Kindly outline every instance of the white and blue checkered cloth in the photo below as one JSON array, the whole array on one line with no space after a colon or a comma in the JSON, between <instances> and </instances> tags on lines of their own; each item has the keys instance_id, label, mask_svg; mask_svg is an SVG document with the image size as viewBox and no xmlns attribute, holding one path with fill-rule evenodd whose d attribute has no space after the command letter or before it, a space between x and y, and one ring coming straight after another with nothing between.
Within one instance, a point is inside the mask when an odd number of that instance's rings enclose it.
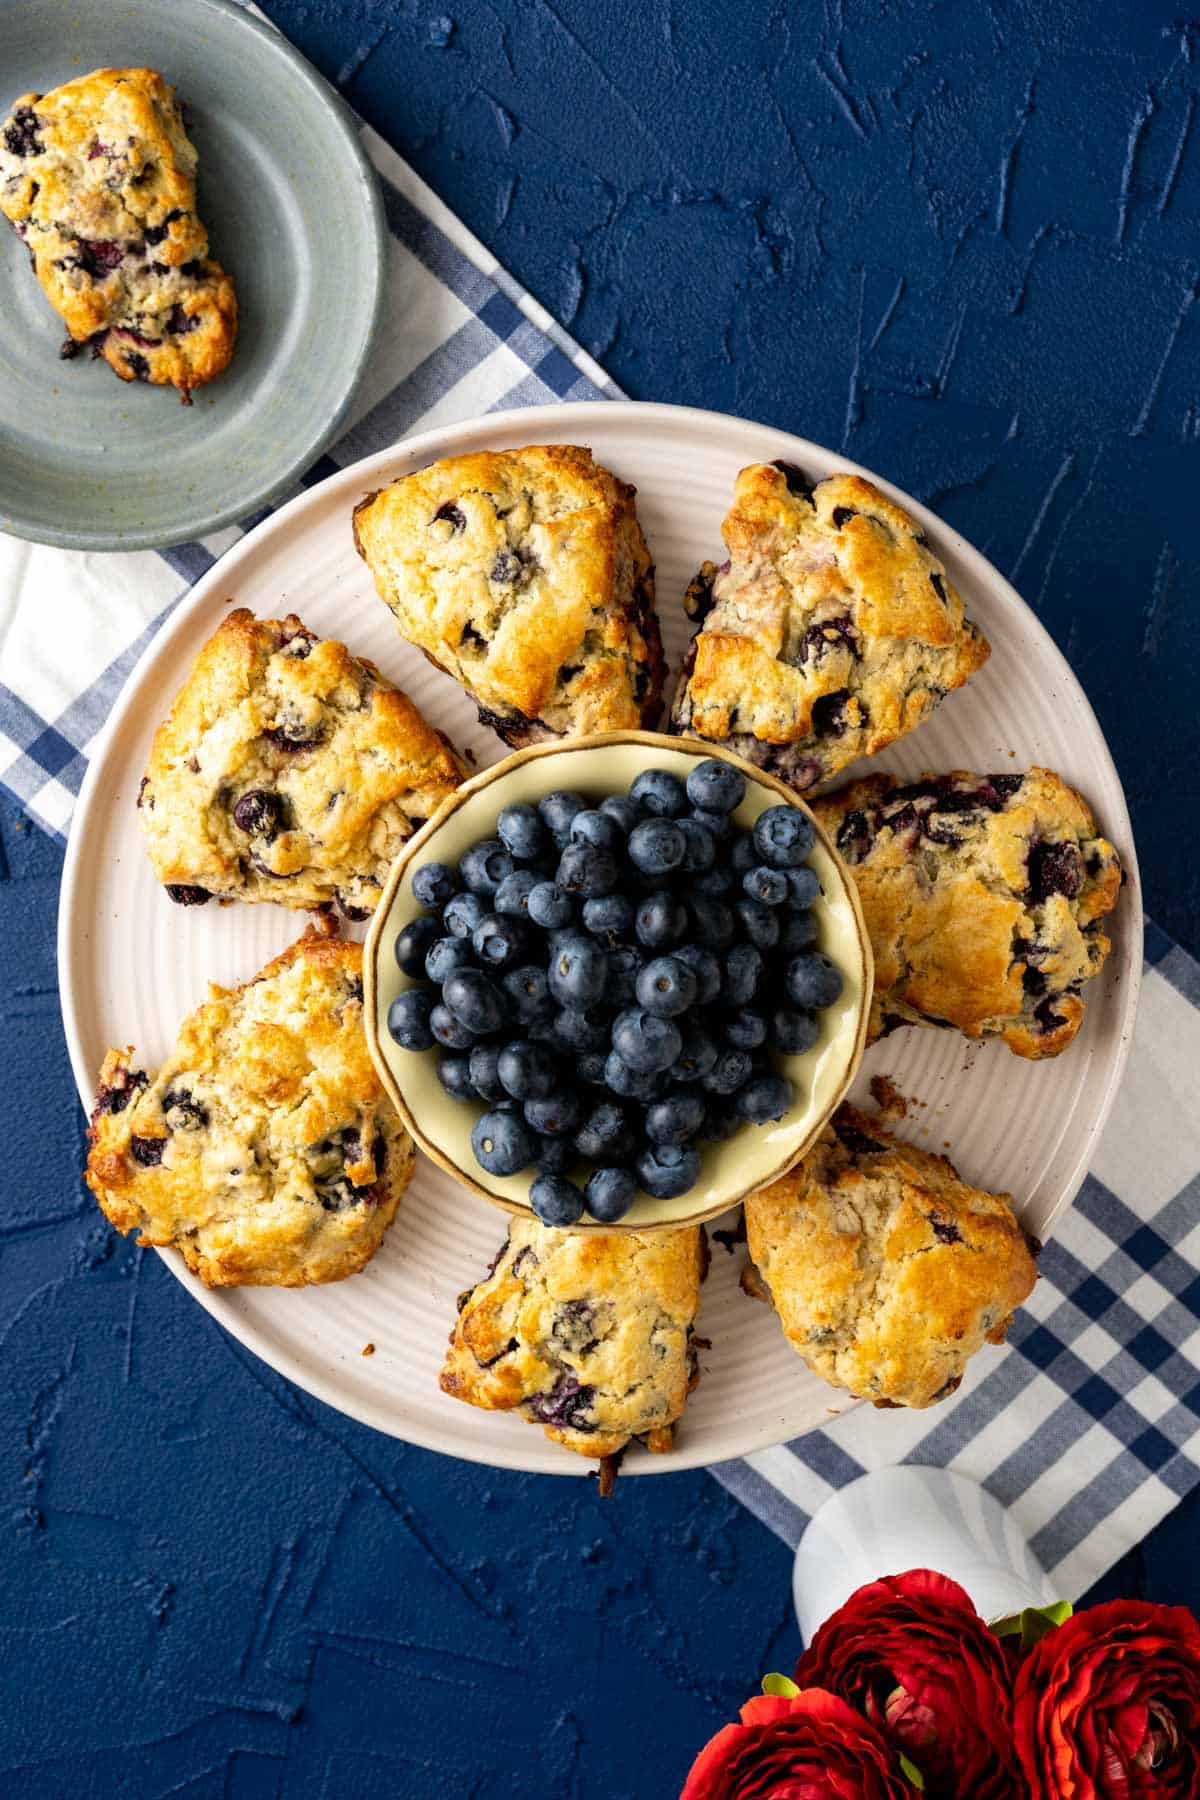
<instances>
[{"instance_id":1,"label":"white and blue checkered cloth","mask_svg":"<svg viewBox=\"0 0 1200 1800\"><path fill-rule=\"evenodd\" d=\"M1003 1351L984 1351L955 1399L930 1415L859 1408L801 1439L712 1472L766 1524L792 1544L821 1499L865 1470L905 1460L953 1467L981 1480L1012 1509L1061 1593L1076 1597L1154 1526L1200 1476L1200 1133L1193 1086L1200 1063L1200 968L1151 928L1140 1017L1128 1074L1090 1177L1041 1258L1042 1278ZM349 430L303 479L309 487L336 469L422 429L516 405L617 395L617 389L377 136L364 129L364 142L382 180L391 237L388 309ZM91 747L125 679L162 620L190 585L259 518L254 517L203 541L165 551L104 555L71 553L0 537L0 781L46 831L64 839Z\"/></svg>"}]
</instances>

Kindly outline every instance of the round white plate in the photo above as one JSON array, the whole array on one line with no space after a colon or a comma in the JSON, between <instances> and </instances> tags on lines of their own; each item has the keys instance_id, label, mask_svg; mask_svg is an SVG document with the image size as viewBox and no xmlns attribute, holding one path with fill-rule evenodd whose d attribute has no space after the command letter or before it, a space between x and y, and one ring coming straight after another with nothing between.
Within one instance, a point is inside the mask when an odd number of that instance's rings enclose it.
<instances>
[{"instance_id":1,"label":"round white plate","mask_svg":"<svg viewBox=\"0 0 1200 1800\"><path fill-rule=\"evenodd\" d=\"M65 1027L79 1091L89 1111L104 1049L131 1043L151 1068L168 1052L182 1016L205 997L207 981L240 982L301 933L304 916L266 905L178 909L155 884L136 827L134 802L154 729L207 637L233 603L274 618L294 609L309 627L376 661L481 768L506 753L456 685L401 640L351 541L350 509L363 494L440 456L551 441L589 444L600 462L637 485L639 514L658 568L658 609L672 670L690 634L681 594L701 559L721 555L720 527L738 470L752 461L788 458L816 477L856 465L803 439L720 415L665 406L604 402L525 409L429 432L346 470L279 510L225 556L171 616L134 671L93 755L72 828L61 900L58 956ZM975 1047L951 1032L903 1029L867 1053L857 1090L885 1071L911 1103L903 1131L930 1148L948 1146L971 1182L1012 1192L1029 1227L1041 1236L1078 1187L1118 1084L1131 1039L1141 964L1141 917L1134 851L1122 789L1094 714L1060 652L1014 591L978 552L893 486L870 476L920 518L994 649L983 672L881 761L907 777L926 769L1012 770L1041 762L1081 787L1123 858L1130 879L1110 927L1115 947L1104 974L1087 988L1087 1018L1077 1042L1057 1061L1025 1063L996 1043ZM328 1403L374 1427L427 1447L502 1467L581 1475L594 1465L559 1448L520 1418L471 1409L440 1394L436 1381L459 1292L479 1279L505 1235L506 1218L422 1159L388 1239L367 1271L339 1284L302 1290L206 1290L169 1251L166 1262L199 1302L259 1357ZM772 1312L737 1289L741 1258L715 1246L698 1325L711 1344L671 1456L630 1455L626 1473L665 1472L729 1459L802 1434L851 1402L813 1377L787 1345Z\"/></svg>"}]
</instances>

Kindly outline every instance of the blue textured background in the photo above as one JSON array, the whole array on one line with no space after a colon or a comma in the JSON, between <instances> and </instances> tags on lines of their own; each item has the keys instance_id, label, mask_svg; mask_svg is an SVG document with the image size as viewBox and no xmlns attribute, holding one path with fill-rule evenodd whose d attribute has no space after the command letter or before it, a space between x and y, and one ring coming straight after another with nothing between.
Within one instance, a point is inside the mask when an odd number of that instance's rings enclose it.
<instances>
[{"instance_id":1,"label":"blue textured background","mask_svg":"<svg viewBox=\"0 0 1200 1800\"><path fill-rule=\"evenodd\" d=\"M1129 790L1151 911L1196 950L1198 865L1187 849L1198 792L1196 583L1200 559L1200 33L1170 4L805 4L743 0L345 0L268 0L277 21L634 396L727 408L842 447L927 500L1009 572L1067 650L1099 711ZM223 1336L157 1263L111 1235L81 1193L82 1128L58 1023L52 943L60 854L8 808L0 821L0 997L7 1040L5 1212L0 1227L0 1515L6 1519L0 1592L0 1790L39 1796L283 1796L290 1800L673 1796L693 1751L770 1666L788 1666L797 1649L784 1549L702 1475L629 1482L604 1506L587 1485L488 1473L377 1438L290 1389ZM1103 1587L1200 1602L1193 1501Z\"/></svg>"}]
</instances>

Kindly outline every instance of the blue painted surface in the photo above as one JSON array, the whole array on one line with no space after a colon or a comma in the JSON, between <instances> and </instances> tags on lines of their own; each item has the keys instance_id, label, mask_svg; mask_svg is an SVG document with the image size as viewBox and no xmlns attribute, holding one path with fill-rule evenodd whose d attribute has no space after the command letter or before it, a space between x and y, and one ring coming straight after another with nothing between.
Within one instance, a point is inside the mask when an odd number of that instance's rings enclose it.
<instances>
[{"instance_id":1,"label":"blue painted surface","mask_svg":"<svg viewBox=\"0 0 1200 1800\"><path fill-rule=\"evenodd\" d=\"M732 409L843 447L928 500L1011 573L1073 659L1100 713L1129 788L1151 910L1196 950L1198 870L1180 830L1197 803L1196 612L1200 419L1200 28L1179 25L1176 6L956 4L786 6L754 0L461 0L269 0L275 18L633 395ZM605 1507L584 1486L475 1470L374 1436L294 1392L229 1342L159 1266L107 1232L79 1187L82 1131L58 1024L53 949L59 853L6 807L0 875L0 991L7 1034L5 1207L0 1225L0 1474L5 1522L0 1608L0 1790L36 1794L383 1800L518 1796L672 1796L693 1750L769 1668L795 1656L784 1549L701 1475L631 1482ZM1194 1498L1103 1586L1200 1605Z\"/></svg>"}]
</instances>

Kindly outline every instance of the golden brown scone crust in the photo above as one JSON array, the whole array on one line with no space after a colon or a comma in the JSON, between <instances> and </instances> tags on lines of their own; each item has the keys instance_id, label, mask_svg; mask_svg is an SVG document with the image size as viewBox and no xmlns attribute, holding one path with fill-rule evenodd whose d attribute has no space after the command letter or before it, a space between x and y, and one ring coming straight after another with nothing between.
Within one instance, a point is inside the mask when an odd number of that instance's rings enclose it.
<instances>
[{"instance_id":1,"label":"golden brown scone crust","mask_svg":"<svg viewBox=\"0 0 1200 1800\"><path fill-rule=\"evenodd\" d=\"M903 785L886 775L868 777L818 800L814 807L856 880L875 956L875 985L870 1030L873 1039L900 1024L952 1025L970 1037L999 1036L1018 1056L1037 1059L1057 1055L1076 1037L1085 1013L1079 987L1101 970L1111 945L1100 925L1117 903L1123 876L1114 846L1100 835L1086 801L1051 771L1034 767L1024 774L982 775L959 771Z\"/></svg>"},{"instance_id":2,"label":"golden brown scone crust","mask_svg":"<svg viewBox=\"0 0 1200 1800\"><path fill-rule=\"evenodd\" d=\"M700 622L673 706L671 730L727 745L803 792L826 780L860 756L874 754L920 724L947 691L962 685L987 659L990 647L980 631L964 617L961 598L919 527L900 507L859 476L838 474L809 489L791 466L758 463L738 474L733 506L721 527L730 558L721 570L708 563L688 590L687 608Z\"/></svg>"},{"instance_id":3,"label":"golden brown scone crust","mask_svg":"<svg viewBox=\"0 0 1200 1800\"><path fill-rule=\"evenodd\" d=\"M616 1454L637 1436L655 1451L667 1451L696 1375L691 1339L703 1270L702 1232L697 1227L647 1234L548 1229L531 1219L514 1218L506 1244L489 1275L463 1297L439 1384L445 1393L485 1409L520 1409L527 1419L543 1424L548 1437L581 1454L599 1458Z\"/></svg>"},{"instance_id":4,"label":"golden brown scone crust","mask_svg":"<svg viewBox=\"0 0 1200 1800\"><path fill-rule=\"evenodd\" d=\"M1036 1276L1033 1248L1011 1210L1010 1197L981 1191L961 1181L949 1160L904 1143L852 1108L843 1106L804 1160L778 1182L744 1202L749 1253L792 1346L822 1379L878 1404L924 1407L946 1397L958 1386L968 1360L984 1342L1002 1342L1014 1311L1031 1292Z\"/></svg>"},{"instance_id":5,"label":"golden brown scone crust","mask_svg":"<svg viewBox=\"0 0 1200 1800\"><path fill-rule=\"evenodd\" d=\"M653 607L653 566L634 509L634 489L594 462L587 448L551 445L499 452L483 452L437 462L367 497L354 511L354 539L403 635L464 686L480 708L480 717L512 745L652 725L658 716L663 676L661 639Z\"/></svg>"},{"instance_id":6,"label":"golden brown scone crust","mask_svg":"<svg viewBox=\"0 0 1200 1800\"><path fill-rule=\"evenodd\" d=\"M123 1233L138 1229L140 1244L174 1247L207 1285L300 1285L336 1280L360 1270L378 1249L413 1171L414 1148L383 1092L369 1056L362 1022L361 946L310 932L240 988L210 990L210 998L183 1021L175 1048L154 1079L131 1069L131 1050L110 1050L101 1070L85 1179L111 1222Z\"/></svg>"},{"instance_id":7,"label":"golden brown scone crust","mask_svg":"<svg viewBox=\"0 0 1200 1800\"><path fill-rule=\"evenodd\" d=\"M207 895L312 909L336 901L348 918L363 918L373 912L392 861L403 843L456 788L467 771L443 735L427 724L409 698L337 640L318 640L292 615L281 621L256 619L246 608L232 612L207 642L154 741L138 804L140 821L157 877L190 905Z\"/></svg>"},{"instance_id":8,"label":"golden brown scone crust","mask_svg":"<svg viewBox=\"0 0 1200 1800\"><path fill-rule=\"evenodd\" d=\"M232 280L208 254L207 232L195 213L196 151L185 131L177 96L161 75L150 69L100 69L43 95L27 94L18 99L0 131L0 208L26 243L37 278L69 330L71 346L91 341L122 380L174 385L183 396L222 372L234 353L238 308Z\"/></svg>"}]
</instances>

